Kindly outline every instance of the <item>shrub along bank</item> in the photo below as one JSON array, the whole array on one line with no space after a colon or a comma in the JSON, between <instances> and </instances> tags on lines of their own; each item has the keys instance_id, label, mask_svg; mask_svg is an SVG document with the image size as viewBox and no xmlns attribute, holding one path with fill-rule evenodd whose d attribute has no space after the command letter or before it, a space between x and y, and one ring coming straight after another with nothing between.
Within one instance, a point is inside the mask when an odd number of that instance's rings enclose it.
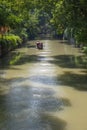
<instances>
[{"instance_id":1,"label":"shrub along bank","mask_svg":"<svg viewBox=\"0 0 87 130\"><path fill-rule=\"evenodd\" d=\"M6 35L2 36L1 34L0 39L0 56L2 56L8 52L16 48L21 46L22 42L22 39L20 37L13 34L9 35Z\"/></svg>"}]
</instances>

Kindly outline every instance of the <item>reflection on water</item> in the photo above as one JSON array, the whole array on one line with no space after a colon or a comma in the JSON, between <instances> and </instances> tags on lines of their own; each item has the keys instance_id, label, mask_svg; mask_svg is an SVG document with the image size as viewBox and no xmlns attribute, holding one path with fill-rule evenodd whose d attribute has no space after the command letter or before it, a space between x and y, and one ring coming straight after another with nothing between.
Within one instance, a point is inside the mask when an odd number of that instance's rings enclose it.
<instances>
[{"instance_id":1,"label":"reflection on water","mask_svg":"<svg viewBox=\"0 0 87 130\"><path fill-rule=\"evenodd\" d=\"M57 84L56 79L53 75L53 77L51 76L45 76L41 75L43 76L36 76L30 77L30 80L34 82L38 82L48 85L56 85Z\"/></svg>"},{"instance_id":2,"label":"reflection on water","mask_svg":"<svg viewBox=\"0 0 87 130\"><path fill-rule=\"evenodd\" d=\"M52 41L48 41L44 40L44 49L40 50L36 49L35 45L35 41L31 41L31 44L29 43L24 47L11 52L5 57L0 60L0 130L77 130L78 127L80 130L86 130L86 125L85 121L87 120L87 116L86 112L87 108L86 101L87 95L86 90L87 92L87 80L86 82L87 76L87 57L80 53L77 49L70 46L64 43L61 43L57 40ZM79 127L79 116L75 116L77 114L81 116L81 126ZM79 97L81 98L79 102Z\"/></svg>"},{"instance_id":3,"label":"reflection on water","mask_svg":"<svg viewBox=\"0 0 87 130\"><path fill-rule=\"evenodd\" d=\"M1 116L0 117L0 122L1 126L0 126L2 130L4 129L19 130L28 130L26 129L33 130L39 130L43 129L50 130L54 130L54 128L57 130L58 128L61 130L62 130L66 123L63 121L55 117L54 117L47 112L57 111L63 109L63 105L67 105L67 100L65 100L66 104L62 104L64 103L61 101L65 99L58 98L58 100L54 95L55 93L56 92L51 89L47 88L41 88L25 86L24 87L19 86L21 87L15 87L10 90L8 94L0 96L0 104L1 102L0 112ZM55 123L55 127L54 125ZM47 113L49 114L46 114Z\"/></svg>"},{"instance_id":4,"label":"reflection on water","mask_svg":"<svg viewBox=\"0 0 87 130\"><path fill-rule=\"evenodd\" d=\"M87 68L87 57L83 56L67 55L60 55L56 56L53 56L54 60L52 61L49 60L49 62L50 62L64 68Z\"/></svg>"},{"instance_id":5,"label":"reflection on water","mask_svg":"<svg viewBox=\"0 0 87 130\"><path fill-rule=\"evenodd\" d=\"M87 91L87 74L76 74L72 72L65 72L64 74L59 76L58 79L58 80L62 81L61 84L69 86L68 85L71 87L75 87L74 88L79 90L83 90Z\"/></svg>"}]
</instances>

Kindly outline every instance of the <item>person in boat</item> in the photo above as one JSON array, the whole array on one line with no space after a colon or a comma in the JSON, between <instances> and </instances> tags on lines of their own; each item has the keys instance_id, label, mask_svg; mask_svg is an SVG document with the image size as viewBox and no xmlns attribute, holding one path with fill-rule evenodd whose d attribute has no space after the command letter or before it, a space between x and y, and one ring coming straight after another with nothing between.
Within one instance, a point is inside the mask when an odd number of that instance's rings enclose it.
<instances>
[{"instance_id":1,"label":"person in boat","mask_svg":"<svg viewBox=\"0 0 87 130\"><path fill-rule=\"evenodd\" d=\"M39 48L40 43L38 40L36 43L37 48L38 46Z\"/></svg>"}]
</instances>

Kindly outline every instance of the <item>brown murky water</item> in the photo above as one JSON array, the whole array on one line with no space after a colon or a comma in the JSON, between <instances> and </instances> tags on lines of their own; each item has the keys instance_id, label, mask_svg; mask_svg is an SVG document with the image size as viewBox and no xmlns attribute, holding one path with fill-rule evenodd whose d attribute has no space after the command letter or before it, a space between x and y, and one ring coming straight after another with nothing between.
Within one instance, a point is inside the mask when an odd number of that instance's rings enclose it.
<instances>
[{"instance_id":1,"label":"brown murky water","mask_svg":"<svg viewBox=\"0 0 87 130\"><path fill-rule=\"evenodd\" d=\"M87 130L87 57L83 54L77 49L66 43L62 43L57 40L43 40L44 46L44 50L39 50L35 48L35 41L30 42L24 47L20 49L13 51L4 58L0 59L0 130Z\"/></svg>"}]
</instances>

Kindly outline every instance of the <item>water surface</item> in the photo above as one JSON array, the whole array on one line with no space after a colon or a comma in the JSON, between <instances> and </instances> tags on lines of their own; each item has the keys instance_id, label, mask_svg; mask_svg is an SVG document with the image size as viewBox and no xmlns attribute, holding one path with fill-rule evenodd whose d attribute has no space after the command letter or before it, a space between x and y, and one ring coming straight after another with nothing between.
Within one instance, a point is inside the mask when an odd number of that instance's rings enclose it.
<instances>
[{"instance_id":1,"label":"water surface","mask_svg":"<svg viewBox=\"0 0 87 130\"><path fill-rule=\"evenodd\" d=\"M35 46L35 41L29 41L24 47L15 50L10 53L0 60L0 130L87 130L87 100L86 102L87 96L87 57L83 54L82 54L80 50L72 46L57 40L43 40L44 46L44 50L38 50Z\"/></svg>"}]
</instances>

